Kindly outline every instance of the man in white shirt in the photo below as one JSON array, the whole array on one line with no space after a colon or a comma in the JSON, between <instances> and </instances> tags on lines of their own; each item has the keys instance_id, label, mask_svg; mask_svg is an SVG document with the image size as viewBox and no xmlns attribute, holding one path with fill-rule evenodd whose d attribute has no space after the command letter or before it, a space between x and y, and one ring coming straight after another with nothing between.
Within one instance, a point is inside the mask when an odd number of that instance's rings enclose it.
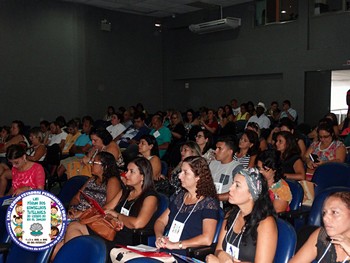
<instances>
[{"instance_id":1,"label":"man in white shirt","mask_svg":"<svg viewBox=\"0 0 350 263\"><path fill-rule=\"evenodd\" d=\"M247 124L250 122L254 122L258 124L260 129L269 129L271 124L271 122L270 120L264 113L266 110L265 104L261 102L259 102L256 107L256 114L249 118ZM246 126L247 128L247 125Z\"/></svg>"},{"instance_id":2,"label":"man in white shirt","mask_svg":"<svg viewBox=\"0 0 350 263\"><path fill-rule=\"evenodd\" d=\"M106 128L110 133L112 136L114 141L118 141L122 135L122 134L126 129L124 125L120 123L122 119L122 115L119 113L114 113L111 117L111 125Z\"/></svg>"},{"instance_id":3,"label":"man in white shirt","mask_svg":"<svg viewBox=\"0 0 350 263\"><path fill-rule=\"evenodd\" d=\"M209 165L217 192L219 201L228 201L229 195L229 189L233 182L233 178L237 171L244 167L238 162L233 160L233 156L236 148L234 141L229 137L223 137L218 139L217 144L216 142L215 159Z\"/></svg>"},{"instance_id":4,"label":"man in white shirt","mask_svg":"<svg viewBox=\"0 0 350 263\"><path fill-rule=\"evenodd\" d=\"M59 124L55 121L53 122L51 122L50 127L51 135L48 140L48 146L51 146L55 144L58 144L61 150L62 151L65 144L66 136L67 138L67 133L63 131Z\"/></svg>"},{"instance_id":5,"label":"man in white shirt","mask_svg":"<svg viewBox=\"0 0 350 263\"><path fill-rule=\"evenodd\" d=\"M280 114L279 119L285 118L286 117L295 122L297 118L297 114L296 110L292 109L291 106L291 102L288 100L284 100L282 104L282 110Z\"/></svg>"}]
</instances>

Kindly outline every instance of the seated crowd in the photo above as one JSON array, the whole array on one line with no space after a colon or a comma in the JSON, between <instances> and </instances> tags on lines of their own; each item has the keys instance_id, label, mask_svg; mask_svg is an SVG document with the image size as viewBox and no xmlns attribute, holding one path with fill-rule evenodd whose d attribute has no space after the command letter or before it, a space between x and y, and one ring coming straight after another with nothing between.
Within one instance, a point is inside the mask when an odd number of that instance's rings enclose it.
<instances>
[{"instance_id":1,"label":"seated crowd","mask_svg":"<svg viewBox=\"0 0 350 263\"><path fill-rule=\"evenodd\" d=\"M321 120L315 129L305 132L297 127L298 114L289 100L283 101L282 110L274 100L268 110L261 101L255 107L252 102L239 104L235 99L230 103L215 110L203 107L197 112L191 109L184 113L171 109L151 115L146 112L141 104L127 109L120 107L117 113L111 105L103 119L95 121L89 116L73 119L66 123L64 117L60 116L52 122L42 121L39 126L26 131L22 121L14 120L11 127L3 126L0 135L0 197L7 195L17 195L32 189L50 189L55 181L62 182L78 175L90 177L81 189L70 202L68 213L71 220L63 239L55 248L52 259L63 245L74 237L85 235L99 235L85 224L79 223L79 216L91 206L82 193L92 196L109 216L120 223L121 228L112 241L105 240L109 252L116 244L127 245L134 244L134 229L143 229L155 233L155 246L163 251L186 255L186 248L212 245L221 209L226 213L217 242L215 253L207 255L206 262L273 262L277 250L278 234L276 219L279 213L288 212L293 197L287 181L292 180L298 181L311 180L313 174L318 167L328 162L345 163L347 154L344 142L346 129L350 132L350 121L339 124L330 113ZM350 194L346 192L334 194L326 200L323 213L324 227L317 229L290 262L309 262L315 259L319 262L347 262L350 254ZM161 196L166 196L170 201L168 208L159 215ZM328 249L332 254L326 255Z\"/></svg>"}]
</instances>

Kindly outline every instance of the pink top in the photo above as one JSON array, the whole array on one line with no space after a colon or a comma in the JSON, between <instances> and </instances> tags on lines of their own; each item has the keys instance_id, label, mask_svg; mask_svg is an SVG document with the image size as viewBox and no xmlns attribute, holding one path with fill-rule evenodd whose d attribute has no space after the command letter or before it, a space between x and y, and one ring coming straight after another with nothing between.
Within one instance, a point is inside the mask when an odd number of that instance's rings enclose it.
<instances>
[{"instance_id":1,"label":"pink top","mask_svg":"<svg viewBox=\"0 0 350 263\"><path fill-rule=\"evenodd\" d=\"M30 187L34 189L38 189L41 185L42 188L45 184L45 173L43 168L40 164L36 163L34 163L31 168L25 171L19 171L17 168L13 167L12 170L12 183L13 191L15 191L20 188L25 187Z\"/></svg>"}]
</instances>

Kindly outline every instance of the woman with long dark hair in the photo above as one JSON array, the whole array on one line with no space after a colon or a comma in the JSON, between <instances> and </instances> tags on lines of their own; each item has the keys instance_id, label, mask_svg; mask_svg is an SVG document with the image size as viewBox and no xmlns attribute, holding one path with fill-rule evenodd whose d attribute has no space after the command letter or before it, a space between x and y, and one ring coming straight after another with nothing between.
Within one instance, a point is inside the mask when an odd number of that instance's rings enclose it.
<instances>
[{"instance_id":1,"label":"woman with long dark hair","mask_svg":"<svg viewBox=\"0 0 350 263\"><path fill-rule=\"evenodd\" d=\"M231 211L229 211L223 223L216 248L215 255L208 255L206 259L207 263L218 262L246 262L273 262L277 245L277 225L275 219L275 214L268 192L267 184L265 180L256 168L249 168L238 171L234 178L234 181L230 189L229 196L229 202L234 205Z\"/></svg>"},{"instance_id":2,"label":"woman with long dark hair","mask_svg":"<svg viewBox=\"0 0 350 263\"><path fill-rule=\"evenodd\" d=\"M139 157L128 163L128 169L125 178L125 182L126 188L113 198L110 202L105 205L106 213L114 218L114 220L122 222L124 226L116 235L113 241L106 241L108 251L117 244L129 245L133 242L132 237L133 229L152 229L156 218L156 212L158 205L158 196L154 188L152 177L152 167L149 161L143 157ZM68 227L65 235L64 242L65 243L75 237L83 235L99 235L86 226L78 222L71 222ZM55 255L59 248L61 245L55 250Z\"/></svg>"},{"instance_id":3,"label":"woman with long dark hair","mask_svg":"<svg viewBox=\"0 0 350 263\"><path fill-rule=\"evenodd\" d=\"M138 146L139 150L139 153L144 157L149 160L152 166L153 172L153 180L155 180L156 181L160 179L161 175L161 161L159 157L159 153L158 144L155 137L152 135L145 135L141 136L140 141Z\"/></svg>"},{"instance_id":4,"label":"woman with long dark hair","mask_svg":"<svg viewBox=\"0 0 350 263\"><path fill-rule=\"evenodd\" d=\"M280 158L278 152L273 149L264 151L258 155L257 160L257 167L266 180L269 188L269 194L274 207L277 213L283 212L289 210L289 205L292 199L292 195L288 183L284 179L285 177L282 172Z\"/></svg>"},{"instance_id":5,"label":"woman with long dark hair","mask_svg":"<svg viewBox=\"0 0 350 263\"><path fill-rule=\"evenodd\" d=\"M300 149L296 141L294 136L289 132L285 131L282 131L277 134L276 145L276 149L280 152L281 164L283 173L286 178L296 180L305 180L305 170L303 162L300 156Z\"/></svg>"}]
</instances>

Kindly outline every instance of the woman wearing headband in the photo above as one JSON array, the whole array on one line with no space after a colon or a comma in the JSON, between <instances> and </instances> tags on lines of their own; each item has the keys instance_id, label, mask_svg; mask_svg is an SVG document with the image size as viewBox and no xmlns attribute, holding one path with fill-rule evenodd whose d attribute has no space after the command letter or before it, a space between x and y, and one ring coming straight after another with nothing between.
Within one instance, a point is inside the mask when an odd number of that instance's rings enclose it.
<instances>
[{"instance_id":1,"label":"woman wearing headband","mask_svg":"<svg viewBox=\"0 0 350 263\"><path fill-rule=\"evenodd\" d=\"M323 209L323 219L324 227L321 227L314 231L306 242L289 262L290 263L295 263L312 262L323 263L350 262L350 192L337 192L330 195L325 201Z\"/></svg>"},{"instance_id":2,"label":"woman wearing headband","mask_svg":"<svg viewBox=\"0 0 350 263\"><path fill-rule=\"evenodd\" d=\"M234 207L229 211L223 223L214 255L208 255L205 261L210 263L217 262L273 262L277 245L277 227L274 214L274 210L268 194L267 183L256 168L241 169L235 176L229 194L229 201Z\"/></svg>"}]
</instances>

